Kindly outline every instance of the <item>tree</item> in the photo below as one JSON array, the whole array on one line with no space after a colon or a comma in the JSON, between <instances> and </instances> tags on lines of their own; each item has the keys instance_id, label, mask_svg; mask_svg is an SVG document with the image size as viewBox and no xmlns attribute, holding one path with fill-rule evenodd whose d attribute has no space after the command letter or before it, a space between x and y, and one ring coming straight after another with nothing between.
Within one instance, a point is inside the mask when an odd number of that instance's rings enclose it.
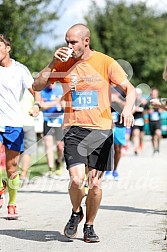
<instances>
[{"instance_id":1,"label":"tree","mask_svg":"<svg viewBox=\"0 0 167 252\"><path fill-rule=\"evenodd\" d=\"M14 59L18 60L27 66L28 66L31 71L39 71L46 63L49 56L51 50L45 48L37 43L38 37L42 34L47 32L51 32L51 28L48 29L48 24L58 19L58 9L53 7L51 12L49 9L50 5L53 4L53 0L12 0L2 0L0 6L0 21L1 19L0 33L5 34L12 40L12 48L11 55ZM59 6L61 7L63 0L60 0ZM47 27L47 31L45 27Z\"/></svg>"},{"instance_id":2,"label":"tree","mask_svg":"<svg viewBox=\"0 0 167 252\"><path fill-rule=\"evenodd\" d=\"M134 72L132 81L136 86L140 83L147 83L150 87L157 86L161 93L165 91L167 94L167 87L162 79L162 75L165 59L167 55L167 48L166 44L167 38L167 33L165 32L167 25L167 15L158 13L154 9L148 8L144 2L128 5L127 6L124 2L114 3L114 1L107 0L104 9L100 9L94 0L88 13L85 17L86 22L90 29L92 34L91 41L91 46L96 49L109 55L116 59L123 59L129 62L132 66Z\"/></svg>"}]
</instances>

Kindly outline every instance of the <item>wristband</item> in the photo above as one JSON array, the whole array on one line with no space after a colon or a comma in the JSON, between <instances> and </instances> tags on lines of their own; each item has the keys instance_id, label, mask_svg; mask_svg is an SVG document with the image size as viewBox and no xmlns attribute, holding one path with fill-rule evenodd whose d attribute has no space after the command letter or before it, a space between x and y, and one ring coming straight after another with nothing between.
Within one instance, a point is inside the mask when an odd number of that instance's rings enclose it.
<instances>
[{"instance_id":1,"label":"wristband","mask_svg":"<svg viewBox=\"0 0 167 252\"><path fill-rule=\"evenodd\" d=\"M38 106L40 110L40 107L41 109L40 103L36 102L35 101L34 106Z\"/></svg>"}]
</instances>

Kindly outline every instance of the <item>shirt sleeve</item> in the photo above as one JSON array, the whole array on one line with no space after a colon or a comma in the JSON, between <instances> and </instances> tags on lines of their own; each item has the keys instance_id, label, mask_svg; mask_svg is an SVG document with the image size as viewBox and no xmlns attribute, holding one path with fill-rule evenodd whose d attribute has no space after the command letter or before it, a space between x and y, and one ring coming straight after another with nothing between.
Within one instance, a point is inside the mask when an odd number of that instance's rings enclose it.
<instances>
[{"instance_id":1,"label":"shirt sleeve","mask_svg":"<svg viewBox=\"0 0 167 252\"><path fill-rule=\"evenodd\" d=\"M111 81L112 84L119 85L125 81L127 80L127 76L128 76L120 65L115 59L110 65L109 68L109 77Z\"/></svg>"},{"instance_id":2,"label":"shirt sleeve","mask_svg":"<svg viewBox=\"0 0 167 252\"><path fill-rule=\"evenodd\" d=\"M22 80L24 88L31 88L34 81L34 80L30 72L27 67L24 66L22 74Z\"/></svg>"}]
</instances>

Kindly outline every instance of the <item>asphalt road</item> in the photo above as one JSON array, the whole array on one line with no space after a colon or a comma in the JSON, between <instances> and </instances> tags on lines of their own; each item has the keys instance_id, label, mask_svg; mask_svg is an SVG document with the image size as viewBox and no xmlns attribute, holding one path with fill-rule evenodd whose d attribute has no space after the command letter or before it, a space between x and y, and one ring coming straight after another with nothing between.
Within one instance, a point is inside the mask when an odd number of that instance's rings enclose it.
<instances>
[{"instance_id":1,"label":"asphalt road","mask_svg":"<svg viewBox=\"0 0 167 252\"><path fill-rule=\"evenodd\" d=\"M167 244L165 239L167 224L167 166L166 162L167 158L167 139L162 140L160 156L152 156L152 149L149 137L146 137L145 147L143 152L138 156L133 155L132 145L126 157L122 157L119 166L120 181L106 180L103 183L103 197L100 208L95 223L95 231L99 235L101 242L94 244L88 244L83 242L82 237L82 232L84 220L79 225L77 238L71 240L64 237L63 232L64 227L71 214L71 207L68 194L68 174L65 169L61 177L49 178L46 176L34 179L34 183L25 186L19 189L18 196L19 221L10 221L6 220L6 204L0 212L0 252L18 251L25 252L53 252L57 251L68 252L72 251L89 252L95 251L99 252L103 251L108 252L153 252L167 251ZM85 200L83 200L83 208L85 212ZM8 196L6 193L6 203Z\"/></svg>"}]
</instances>

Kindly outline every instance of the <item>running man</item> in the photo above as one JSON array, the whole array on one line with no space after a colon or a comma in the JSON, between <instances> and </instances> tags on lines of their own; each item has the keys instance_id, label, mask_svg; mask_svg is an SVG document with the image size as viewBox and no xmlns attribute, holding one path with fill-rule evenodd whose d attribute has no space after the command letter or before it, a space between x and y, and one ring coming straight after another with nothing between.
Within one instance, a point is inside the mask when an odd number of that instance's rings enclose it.
<instances>
[{"instance_id":1,"label":"running man","mask_svg":"<svg viewBox=\"0 0 167 252\"><path fill-rule=\"evenodd\" d=\"M130 128L134 121L132 113L132 108L135 101L135 90L132 84L128 80L126 74L119 64L112 58L94 50L90 49L90 32L87 26L83 24L74 24L67 32L65 38L68 47L61 47L56 50L50 63L38 75L33 85L33 89L37 91L41 90L55 81L60 81L64 91L65 108L64 119L64 151L65 159L70 178L69 191L72 207L72 214L64 229L64 233L66 237L73 238L77 235L77 228L84 216L83 210L81 206L82 200L85 195L84 184L85 166L88 165L89 173L89 191L86 200L86 217L83 232L84 242L98 242L100 237L95 233L93 224L99 208L102 197L102 190L101 185L103 173L106 170L107 162L113 140L112 129L111 102L110 84L113 83L121 88L126 94L126 102L123 110L121 114L121 121L124 120L124 125ZM64 57L66 57L68 48L74 49L71 57L64 63Z\"/></svg>"},{"instance_id":2,"label":"running man","mask_svg":"<svg viewBox=\"0 0 167 252\"><path fill-rule=\"evenodd\" d=\"M7 184L8 188L9 195L8 210L8 219L18 219L18 214L16 204L16 196L18 188L19 182L19 176L17 170L18 162L20 154L24 151L23 134L22 109L21 108L20 101L26 87L31 92L38 100L37 93L32 90L33 79L27 67L20 63L10 58L11 42L9 38L2 34L0 34L0 149L3 143L5 147L6 161L7 183L4 180L2 180L2 170L0 170L0 208L4 203L4 195ZM32 110L32 115L37 116L39 112L39 103L34 103Z\"/></svg>"}]
</instances>

